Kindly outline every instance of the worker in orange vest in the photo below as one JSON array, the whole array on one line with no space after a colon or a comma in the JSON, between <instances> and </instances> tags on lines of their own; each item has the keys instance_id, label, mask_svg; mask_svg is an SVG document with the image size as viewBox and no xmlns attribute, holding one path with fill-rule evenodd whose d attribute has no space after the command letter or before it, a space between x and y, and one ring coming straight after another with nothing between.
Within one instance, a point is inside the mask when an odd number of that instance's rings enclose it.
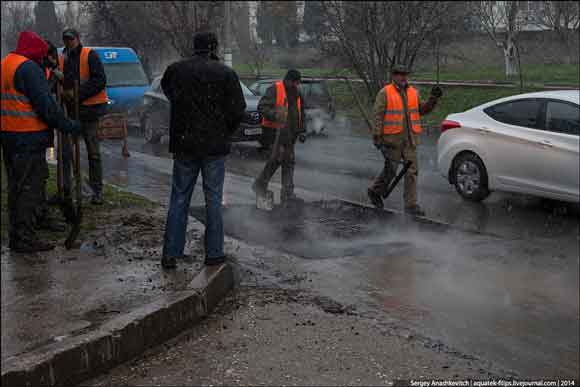
<instances>
[{"instance_id":1,"label":"worker in orange vest","mask_svg":"<svg viewBox=\"0 0 580 387\"><path fill-rule=\"evenodd\" d=\"M93 192L91 203L98 205L103 204L102 189L103 185L102 178L102 168L99 139L97 135L98 119L107 113L106 76L103 65L97 53L81 44L79 32L71 28L64 30L62 37L65 47L59 65L64 75L63 86L63 98L70 108L68 112L73 112L72 106L73 98L73 88L76 81L80 81L79 96L81 129L85 142L88 155L89 167L89 182ZM64 189L66 195L70 195L71 181L69 172L65 169ZM63 158L71 159L72 150L63 148Z\"/></svg>"},{"instance_id":2,"label":"worker in orange vest","mask_svg":"<svg viewBox=\"0 0 580 387\"><path fill-rule=\"evenodd\" d=\"M8 186L9 248L15 252L28 253L51 250L54 246L38 238L34 229L35 223L35 212L42 197L43 181L49 173L45 155L46 149L51 143L51 128L57 128L67 133L79 134L80 122L68 120L49 92L47 80L42 64L48 50L48 44L34 32L25 31L20 34L16 50L8 54L1 62L1 120L0 141Z\"/></svg>"},{"instance_id":3,"label":"worker in orange vest","mask_svg":"<svg viewBox=\"0 0 580 387\"><path fill-rule=\"evenodd\" d=\"M302 201L295 195L293 179L295 159L294 147L297 140L305 142L304 109L304 102L299 90L301 79L300 72L291 68L287 73L283 81L277 81L269 88L259 102L258 109L262 116L262 130L270 130L275 132L275 138L270 157L263 170L252 186L253 191L260 197L266 196L268 183L278 168L282 166L282 178L281 201L283 205L296 204Z\"/></svg>"},{"instance_id":4,"label":"worker in orange vest","mask_svg":"<svg viewBox=\"0 0 580 387\"><path fill-rule=\"evenodd\" d=\"M421 115L427 114L433 110L442 94L442 90L437 86L433 87L430 97L426 103L420 103L418 90L408 84L408 76L410 72L406 66L397 63L392 69L392 82L379 91L374 104L374 125L373 140L374 144L382 153L385 161L383 170L368 190L368 196L373 205L378 208L384 208L383 200L386 196L389 185L395 176L398 164L400 160L413 162L405 175L404 192L405 212L421 217L425 214L417 202L417 182L418 170L416 149L422 129L421 122Z\"/></svg>"}]
</instances>

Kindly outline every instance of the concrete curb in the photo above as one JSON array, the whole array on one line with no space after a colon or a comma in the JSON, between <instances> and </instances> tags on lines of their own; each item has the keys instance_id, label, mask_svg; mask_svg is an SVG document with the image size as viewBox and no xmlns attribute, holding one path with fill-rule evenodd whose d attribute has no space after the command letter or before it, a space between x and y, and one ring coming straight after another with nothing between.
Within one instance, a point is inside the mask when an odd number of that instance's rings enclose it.
<instances>
[{"instance_id":1,"label":"concrete curb","mask_svg":"<svg viewBox=\"0 0 580 387\"><path fill-rule=\"evenodd\" d=\"M50 344L25 354L8 359L2 365L1 385L6 386L66 386L75 385L110 369L137 356L150 347L160 344L173 337L208 315L234 285L234 273L231 265L224 264L217 266L204 268L190 283L191 290L172 293L138 309L109 321L93 331Z\"/></svg>"}]
</instances>

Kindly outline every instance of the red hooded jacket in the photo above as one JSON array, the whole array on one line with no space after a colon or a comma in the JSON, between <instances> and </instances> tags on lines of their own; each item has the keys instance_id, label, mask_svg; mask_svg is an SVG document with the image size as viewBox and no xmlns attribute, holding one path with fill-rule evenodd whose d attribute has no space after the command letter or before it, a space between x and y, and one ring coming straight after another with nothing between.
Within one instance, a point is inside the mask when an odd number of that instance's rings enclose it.
<instances>
[{"instance_id":1,"label":"red hooded jacket","mask_svg":"<svg viewBox=\"0 0 580 387\"><path fill-rule=\"evenodd\" d=\"M35 62L39 65L42 65L43 59L48 53L48 44L39 36L35 33L30 31L24 31L20 33L16 50L12 51L16 54L24 56Z\"/></svg>"}]
</instances>

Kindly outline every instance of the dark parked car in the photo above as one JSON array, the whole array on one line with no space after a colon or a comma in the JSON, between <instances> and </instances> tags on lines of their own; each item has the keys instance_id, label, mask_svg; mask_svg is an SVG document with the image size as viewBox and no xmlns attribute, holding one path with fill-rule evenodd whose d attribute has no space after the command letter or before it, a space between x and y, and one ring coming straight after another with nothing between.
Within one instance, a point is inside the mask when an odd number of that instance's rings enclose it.
<instances>
[{"instance_id":1,"label":"dark parked car","mask_svg":"<svg viewBox=\"0 0 580 387\"><path fill-rule=\"evenodd\" d=\"M141 127L144 133L145 140L150 143L158 143L163 135L169 135L169 125L170 107L169 102L162 90L160 85L162 76L158 76L153 81L148 91L145 92L143 111L141 115ZM261 116L257 110L259 99L247 86L240 82L247 107L245 116L239 128L232 137L232 142L253 141L258 141L264 146L270 142L262 135L262 129L260 124Z\"/></svg>"},{"instance_id":2,"label":"dark parked car","mask_svg":"<svg viewBox=\"0 0 580 387\"><path fill-rule=\"evenodd\" d=\"M335 117L335 104L330 92L326 81L321 79L307 78L302 78L300 89L305 101L306 125L306 129L308 133L322 133L327 126ZM248 87L255 93L260 96L264 95L266 91L277 79L263 79L255 82Z\"/></svg>"}]
</instances>

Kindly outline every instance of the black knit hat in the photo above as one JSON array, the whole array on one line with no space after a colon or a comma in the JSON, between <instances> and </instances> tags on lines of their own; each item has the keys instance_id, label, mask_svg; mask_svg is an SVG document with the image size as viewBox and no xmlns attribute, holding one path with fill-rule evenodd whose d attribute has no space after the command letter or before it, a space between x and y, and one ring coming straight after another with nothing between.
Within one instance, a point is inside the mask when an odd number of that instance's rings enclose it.
<instances>
[{"instance_id":1,"label":"black knit hat","mask_svg":"<svg viewBox=\"0 0 580 387\"><path fill-rule=\"evenodd\" d=\"M199 32L194 35L194 51L203 53L204 52L213 52L217 50L218 46L218 40L216 34L212 32Z\"/></svg>"},{"instance_id":2,"label":"black knit hat","mask_svg":"<svg viewBox=\"0 0 580 387\"><path fill-rule=\"evenodd\" d=\"M289 81L301 81L301 74L298 70L294 69L290 69L285 76L284 80Z\"/></svg>"}]
</instances>

